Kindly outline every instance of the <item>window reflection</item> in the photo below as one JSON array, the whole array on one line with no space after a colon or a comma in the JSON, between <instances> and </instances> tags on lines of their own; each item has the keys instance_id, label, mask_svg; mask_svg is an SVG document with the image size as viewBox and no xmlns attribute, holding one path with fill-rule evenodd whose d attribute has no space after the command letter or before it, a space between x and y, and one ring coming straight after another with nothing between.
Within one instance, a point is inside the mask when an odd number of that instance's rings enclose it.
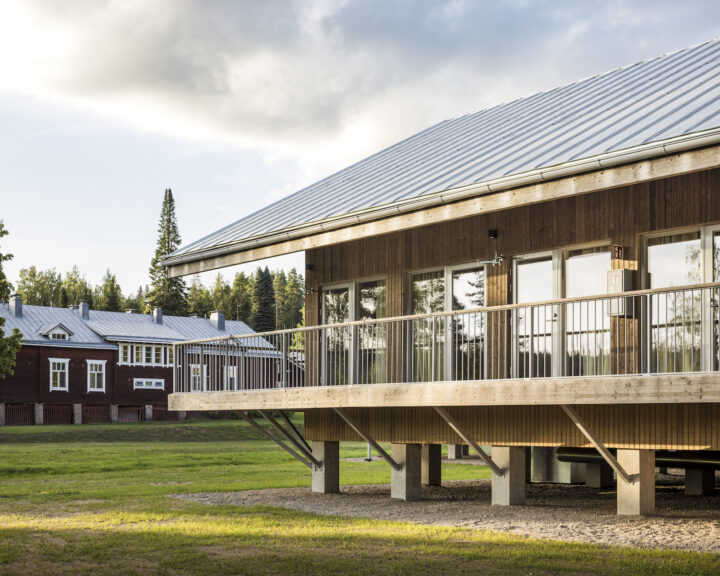
<instances>
[{"instance_id":1,"label":"window reflection","mask_svg":"<svg viewBox=\"0 0 720 576\"><path fill-rule=\"evenodd\" d=\"M555 313L552 306L535 306L531 313L529 308L518 308L516 320L517 347L517 376L521 378L550 376L552 356L552 330ZM525 303L549 300L553 299L552 266L552 258L548 256L539 259L518 261L516 265L516 303Z\"/></svg>"},{"instance_id":2,"label":"window reflection","mask_svg":"<svg viewBox=\"0 0 720 576\"><path fill-rule=\"evenodd\" d=\"M485 328L487 319L484 312L475 312L452 317L450 321L451 332L450 337L453 380L482 380L485 360ZM467 269L452 272L452 309L456 311L485 307L485 273L484 268Z\"/></svg>"},{"instance_id":3,"label":"window reflection","mask_svg":"<svg viewBox=\"0 0 720 576\"><path fill-rule=\"evenodd\" d=\"M444 340L445 328L444 319L435 317L416 319L412 321L412 350L410 356L411 364L408 368L411 376L411 381L423 382L442 379L444 372ZM443 270L411 275L411 315L419 315L444 311L445 297L445 287Z\"/></svg>"}]
</instances>

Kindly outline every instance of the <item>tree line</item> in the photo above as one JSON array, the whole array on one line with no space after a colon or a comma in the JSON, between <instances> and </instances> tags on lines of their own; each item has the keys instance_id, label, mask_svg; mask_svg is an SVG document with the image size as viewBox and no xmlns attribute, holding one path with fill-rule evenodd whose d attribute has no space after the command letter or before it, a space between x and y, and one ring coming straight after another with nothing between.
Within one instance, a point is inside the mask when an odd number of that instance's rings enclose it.
<instances>
[{"instance_id":1,"label":"tree line","mask_svg":"<svg viewBox=\"0 0 720 576\"><path fill-rule=\"evenodd\" d=\"M108 269L99 285L91 285L76 266L64 275L53 269L39 270L34 266L21 269L15 292L21 295L25 303L33 305L66 307L86 302L95 310L118 311L134 310L139 313L148 313L155 307L161 308L165 314L185 316L190 315L207 317L212 310L222 311L228 319L243 321L259 332L302 326L305 293L303 276L293 269L288 273L258 267L254 274L237 273L230 283L218 274L213 285L206 288L197 276L192 279L189 288L183 278L171 276L161 262L181 245L181 240L176 220L174 198L170 189L165 189L158 228L158 242L149 268L150 284L140 288L134 293L124 295L115 275ZM0 261L0 285L5 281L8 294L12 287L4 278Z\"/></svg>"}]
</instances>

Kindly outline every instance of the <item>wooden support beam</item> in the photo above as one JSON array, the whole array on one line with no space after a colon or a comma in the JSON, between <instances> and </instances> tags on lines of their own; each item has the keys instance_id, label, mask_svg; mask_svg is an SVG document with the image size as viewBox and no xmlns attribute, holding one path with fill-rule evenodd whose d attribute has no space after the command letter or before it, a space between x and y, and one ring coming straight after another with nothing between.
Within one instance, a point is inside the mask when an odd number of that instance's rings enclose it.
<instances>
[{"instance_id":1,"label":"wooden support beam","mask_svg":"<svg viewBox=\"0 0 720 576\"><path fill-rule=\"evenodd\" d=\"M496 476L501 477L505 476L505 471L498 467L489 455L485 453L483 449L462 429L458 423L445 408L437 407L437 406L433 408L457 434L477 452L480 458L492 471Z\"/></svg>"},{"instance_id":2,"label":"wooden support beam","mask_svg":"<svg viewBox=\"0 0 720 576\"><path fill-rule=\"evenodd\" d=\"M277 430L291 442L295 446L297 450L318 468L322 466L322 463L313 456L311 451L304 446L292 435L277 422L270 414L265 411L259 411L262 416Z\"/></svg>"},{"instance_id":3,"label":"wooden support beam","mask_svg":"<svg viewBox=\"0 0 720 576\"><path fill-rule=\"evenodd\" d=\"M343 410L339 408L334 408L334 411L358 434L368 443L369 443L378 454L386 460L391 467L397 471L402 471L402 465L398 463L371 437Z\"/></svg>"},{"instance_id":4,"label":"wooden support beam","mask_svg":"<svg viewBox=\"0 0 720 576\"><path fill-rule=\"evenodd\" d=\"M243 412L242 416L248 423L273 441L279 446L299 461L312 470L313 466L310 461L309 461L288 446L279 438L270 431L261 426L250 417L247 412Z\"/></svg>"},{"instance_id":5,"label":"wooden support beam","mask_svg":"<svg viewBox=\"0 0 720 576\"><path fill-rule=\"evenodd\" d=\"M573 422L580 431L596 449L607 463L612 467L620 478L625 482L629 484L634 483L637 475L629 475L619 463L613 455L607 448L592 432L584 421L572 407L565 405L560 405L563 410Z\"/></svg>"}]
</instances>

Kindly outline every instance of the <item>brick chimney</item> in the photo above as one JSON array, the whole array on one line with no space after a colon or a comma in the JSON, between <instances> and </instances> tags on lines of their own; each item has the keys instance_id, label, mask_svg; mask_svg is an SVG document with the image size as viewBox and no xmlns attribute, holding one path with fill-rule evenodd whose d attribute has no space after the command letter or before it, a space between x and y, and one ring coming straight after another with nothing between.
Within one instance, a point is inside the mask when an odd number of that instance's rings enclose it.
<instances>
[{"instance_id":1,"label":"brick chimney","mask_svg":"<svg viewBox=\"0 0 720 576\"><path fill-rule=\"evenodd\" d=\"M9 307L11 315L16 318L22 318L22 298L19 294L15 294L10 296L9 303Z\"/></svg>"},{"instance_id":2,"label":"brick chimney","mask_svg":"<svg viewBox=\"0 0 720 576\"><path fill-rule=\"evenodd\" d=\"M152 318L153 322L157 324L163 324L162 309L158 307L154 307L152 311Z\"/></svg>"},{"instance_id":3,"label":"brick chimney","mask_svg":"<svg viewBox=\"0 0 720 576\"><path fill-rule=\"evenodd\" d=\"M213 311L210 315L210 321L214 328L219 331L225 331L225 317L223 312L219 311Z\"/></svg>"}]
</instances>

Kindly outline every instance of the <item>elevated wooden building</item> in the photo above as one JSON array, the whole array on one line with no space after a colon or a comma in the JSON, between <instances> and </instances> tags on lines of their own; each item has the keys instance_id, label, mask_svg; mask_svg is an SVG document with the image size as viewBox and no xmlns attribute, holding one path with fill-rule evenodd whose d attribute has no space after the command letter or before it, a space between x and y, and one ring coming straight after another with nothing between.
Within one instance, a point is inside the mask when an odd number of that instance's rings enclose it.
<instances>
[{"instance_id":1,"label":"elevated wooden building","mask_svg":"<svg viewBox=\"0 0 720 576\"><path fill-rule=\"evenodd\" d=\"M177 410L304 411L305 439L266 414L293 452L313 468L313 490L338 490L338 441L391 442L392 496L418 499L422 482L439 483L440 444L469 443L491 467L494 504L518 504L524 502L527 447L596 448L604 462L588 466L589 481L600 483L610 468L616 472L619 514L649 513L654 509L655 451L691 451L689 462L701 462L707 451L720 450L720 355L718 318L720 289L720 41L713 41L434 126L173 253L166 262L174 275L188 274L303 250L306 255L306 328L262 335L279 353L268 380L267 365L241 354L243 336L176 344L175 388L168 405ZM237 389L227 390L219 377L202 391L192 390L192 366L213 365L212 375L237 366L241 375ZM703 493L713 488L715 473L697 464L686 465L688 492Z\"/></svg>"}]
</instances>

